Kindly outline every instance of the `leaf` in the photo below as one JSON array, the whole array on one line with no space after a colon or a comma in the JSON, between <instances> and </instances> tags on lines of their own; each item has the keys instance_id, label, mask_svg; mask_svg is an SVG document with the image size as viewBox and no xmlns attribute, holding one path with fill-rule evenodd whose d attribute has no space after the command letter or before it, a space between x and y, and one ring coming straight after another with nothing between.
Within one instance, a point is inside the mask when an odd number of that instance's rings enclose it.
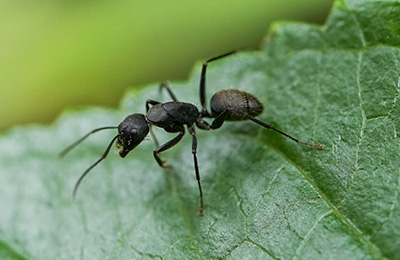
<instances>
[{"instance_id":1,"label":"leaf","mask_svg":"<svg viewBox=\"0 0 400 260\"><path fill-rule=\"evenodd\" d=\"M56 154L90 130L101 126L116 125L129 113L145 111L145 99L168 100L167 95L159 93L155 84L126 94L121 109L89 108L66 112L53 127L36 126L14 129L0 138L0 206L0 255L12 259L326 259L399 259L397 251L400 246L400 162L398 154L400 146L397 130L400 126L400 109L397 101L400 91L400 33L400 4L396 1L337 1L325 27L294 23L276 23L262 51L244 52L210 63L207 78L207 97L223 88L239 88L256 95L265 106L264 113L258 118L304 141L325 144L323 152L301 145L250 122L227 122L221 129L213 131L197 131L199 160L205 204L205 217L197 216L199 200L191 152L191 139L187 136L176 146L162 154L162 158L174 166L171 170L160 169L152 156L154 145L151 140L145 141L122 161L113 150L105 161L96 167L82 183L76 201L71 200L72 187L84 170L99 158L115 131L95 134L60 161ZM178 99L198 105L199 62L187 83L170 82ZM175 136L157 129L156 134L163 143Z\"/></svg>"}]
</instances>

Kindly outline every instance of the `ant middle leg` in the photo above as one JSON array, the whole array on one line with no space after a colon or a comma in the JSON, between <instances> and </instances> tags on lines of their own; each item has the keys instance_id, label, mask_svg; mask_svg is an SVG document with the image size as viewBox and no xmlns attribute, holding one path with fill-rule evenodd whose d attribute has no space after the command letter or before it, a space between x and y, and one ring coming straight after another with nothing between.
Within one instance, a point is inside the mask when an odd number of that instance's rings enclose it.
<instances>
[{"instance_id":1,"label":"ant middle leg","mask_svg":"<svg viewBox=\"0 0 400 260\"><path fill-rule=\"evenodd\" d=\"M185 132L184 128L182 127L181 131L179 133L176 137L169 141L165 143L160 146L155 150L153 152L154 157L159 165L164 168L168 168L172 166L170 165L168 165L163 161L161 159L158 155L160 153L172 147L178 143L182 138L184 136Z\"/></svg>"},{"instance_id":2,"label":"ant middle leg","mask_svg":"<svg viewBox=\"0 0 400 260\"><path fill-rule=\"evenodd\" d=\"M193 125L190 126L188 126L188 130L189 132L192 136L192 151L194 162L195 171L196 177L198 184L199 191L200 197L200 207L198 215L203 216L203 195L200 180L200 176L198 164L197 155L197 139L195 133L195 129Z\"/></svg>"}]
</instances>

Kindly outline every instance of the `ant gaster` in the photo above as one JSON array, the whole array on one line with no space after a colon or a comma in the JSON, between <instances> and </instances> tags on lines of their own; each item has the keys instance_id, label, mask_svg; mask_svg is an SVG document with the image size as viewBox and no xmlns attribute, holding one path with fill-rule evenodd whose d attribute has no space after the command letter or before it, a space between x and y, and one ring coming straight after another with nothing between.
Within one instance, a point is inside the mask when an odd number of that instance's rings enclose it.
<instances>
[{"instance_id":1,"label":"ant gaster","mask_svg":"<svg viewBox=\"0 0 400 260\"><path fill-rule=\"evenodd\" d=\"M263 111L263 106L257 98L246 92L235 89L227 89L219 91L212 96L210 103L211 113L206 109L206 72L208 63L212 61L217 60L232 54L236 52L232 52L210 59L203 63L200 84L200 100L202 108L200 112L195 105L183 102L179 102L171 90L165 82L161 84L161 88L165 88L173 101L163 103L153 100L148 99L146 102L146 115L137 113L128 116L120 123L118 127L114 126L103 127L95 129L90 132L65 149L61 154L63 156L80 143L90 135L101 130L110 129L118 129L118 134L113 138L102 156L81 175L74 188L73 197L75 198L77 190L82 180L89 172L93 168L107 156L114 141L120 150L119 154L123 158L132 150L143 141L150 131L157 147L153 152L155 159L162 168L170 167L162 161L158 154L174 146L181 140L185 133L185 125L192 138L192 151L194 163L194 167L200 195L200 206L199 215L203 215L203 198L197 156L197 142L194 124L202 130L219 129L225 121L235 121L250 120L266 128L277 132L289 138L298 143L319 149L323 149L323 145L319 145L310 143L303 142L255 118ZM161 145L160 146L151 129L152 125L162 128L166 131L172 133L178 133L178 135L171 140ZM211 125L202 119L204 118L214 118Z\"/></svg>"}]
</instances>

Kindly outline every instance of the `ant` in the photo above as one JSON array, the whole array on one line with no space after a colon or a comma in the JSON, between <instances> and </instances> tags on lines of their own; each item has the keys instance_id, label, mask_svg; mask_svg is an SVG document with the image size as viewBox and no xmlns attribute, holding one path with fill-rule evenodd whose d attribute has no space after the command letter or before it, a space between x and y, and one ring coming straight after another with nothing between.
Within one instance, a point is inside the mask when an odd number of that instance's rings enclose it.
<instances>
[{"instance_id":1,"label":"ant","mask_svg":"<svg viewBox=\"0 0 400 260\"><path fill-rule=\"evenodd\" d=\"M99 163L107 156L114 142L116 141L116 146L120 148L119 155L123 158L132 150L141 143L148 134L150 132L157 146L153 153L155 159L162 168L171 167L161 160L158 154L169 149L175 145L181 140L185 133L185 125L192 138L192 151L194 163L194 167L200 196L200 204L199 215L203 216L203 195L200 180L200 176L197 157L197 142L195 130L195 125L199 128L204 130L219 129L225 121L237 121L250 120L268 129L275 131L284 136L298 143L322 150L324 145L303 142L255 118L263 111L263 106L257 98L246 92L235 89L227 89L219 91L212 96L210 103L211 113L206 109L206 72L208 63L225 57L236 52L231 52L226 54L210 59L203 63L202 67L200 83L200 101L202 108L201 112L194 104L178 101L166 82L161 83L160 88L165 88L173 101L163 103L149 99L146 102L146 114L135 113L128 116L117 126L108 126L95 129L90 132L62 151L60 155L63 156L93 133L103 130L110 129L118 129L118 133L111 141L102 156L84 172L78 180L73 191L73 198L75 198L79 186L84 177ZM162 128L167 132L172 133L178 133L178 135L160 146L151 129L152 125ZM213 118L211 125L202 119Z\"/></svg>"}]
</instances>

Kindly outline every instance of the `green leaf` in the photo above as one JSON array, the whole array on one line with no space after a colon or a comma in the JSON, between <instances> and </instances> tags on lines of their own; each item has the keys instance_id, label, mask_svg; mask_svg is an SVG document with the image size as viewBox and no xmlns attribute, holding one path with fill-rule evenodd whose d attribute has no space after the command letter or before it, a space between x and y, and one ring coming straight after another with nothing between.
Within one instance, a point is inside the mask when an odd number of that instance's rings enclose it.
<instances>
[{"instance_id":1,"label":"green leaf","mask_svg":"<svg viewBox=\"0 0 400 260\"><path fill-rule=\"evenodd\" d=\"M71 192L76 181L85 169L98 159L115 133L111 131L95 134L60 161L56 154L90 130L101 126L116 125L130 112L145 113L145 99L168 100L167 95L159 92L156 84L126 94L121 109L89 108L66 112L53 127L35 126L11 130L0 138L0 206L0 255L7 259L311 259L397 259L400 246L400 162L398 154L400 143L397 132L400 126L400 107L397 101L400 91L400 5L398 1L337 1L325 27L294 23L276 23L262 51L243 52L209 64L207 87L208 98L222 88L238 88L256 95L266 107L260 119L303 141L325 144L323 151L301 145L250 122L226 122L221 129L213 131L197 131L199 160L205 204L204 218L197 216L199 200L191 152L191 138L187 136L176 146L161 154L162 158L174 166L171 170L162 170L151 156L155 146L150 138L133 151L123 160L112 150L108 158L94 169L82 183L76 201L71 201ZM170 82L179 100L199 105L198 90L201 63L197 63L188 82ZM174 136L156 128L159 141L165 142Z\"/></svg>"}]
</instances>

